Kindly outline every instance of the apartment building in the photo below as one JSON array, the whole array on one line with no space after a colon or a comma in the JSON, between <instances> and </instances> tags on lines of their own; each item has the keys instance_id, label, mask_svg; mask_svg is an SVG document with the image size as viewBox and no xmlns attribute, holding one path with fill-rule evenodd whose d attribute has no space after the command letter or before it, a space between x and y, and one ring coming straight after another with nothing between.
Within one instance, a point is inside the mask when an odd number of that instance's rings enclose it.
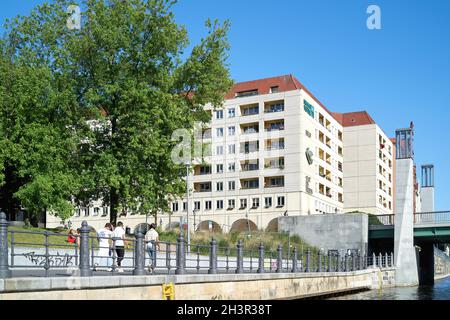
<instances>
[{"instance_id":1,"label":"apartment building","mask_svg":"<svg viewBox=\"0 0 450 320\"><path fill-rule=\"evenodd\" d=\"M392 141L375 122L365 110L359 112L345 113L341 114L335 113L333 114L343 126L344 160L344 206L345 212L359 211L374 214L394 214L395 176L395 145Z\"/></svg>"},{"instance_id":2,"label":"apartment building","mask_svg":"<svg viewBox=\"0 0 450 320\"><path fill-rule=\"evenodd\" d=\"M395 191L394 144L366 112L340 114L331 112L297 79L292 74L235 84L227 95L221 109L206 105L205 110L211 113L211 122L203 124L203 142L211 146L211 155L204 158L202 162L193 162L189 179L190 196L188 205L186 198L172 199L170 205L171 211L158 216L158 223L164 228L185 225L188 209L190 226L196 230L211 230L228 232L234 230L274 229L277 224L277 217L284 215L302 215L327 214L360 211L379 214L394 212L393 195ZM109 219L109 208L103 207L100 201L96 201L90 208L78 208L70 220L74 226L80 225L82 220L86 220L95 228L102 227ZM121 214L118 219L131 228L146 221L146 217L129 212ZM60 220L47 214L47 227L55 227L62 224Z\"/></svg>"},{"instance_id":3,"label":"apartment building","mask_svg":"<svg viewBox=\"0 0 450 320\"><path fill-rule=\"evenodd\" d=\"M212 119L205 130L204 141L211 143L212 155L194 166L191 179L192 223L196 228L205 229L219 226L224 231L242 228L257 229L264 229L282 215L301 215L343 212L343 137L342 126L323 105L292 75L276 77L236 84L228 95L222 108L216 109L209 105L204 108L211 112ZM185 198L172 202L171 220L176 221L186 216L187 204Z\"/></svg>"}]
</instances>

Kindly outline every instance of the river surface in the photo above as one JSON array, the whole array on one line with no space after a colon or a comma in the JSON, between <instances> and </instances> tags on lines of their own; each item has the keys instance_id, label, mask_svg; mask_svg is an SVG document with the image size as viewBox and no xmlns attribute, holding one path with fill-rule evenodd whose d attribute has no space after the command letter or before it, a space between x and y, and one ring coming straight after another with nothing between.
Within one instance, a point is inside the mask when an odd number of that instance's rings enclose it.
<instances>
[{"instance_id":1,"label":"river surface","mask_svg":"<svg viewBox=\"0 0 450 320\"><path fill-rule=\"evenodd\" d=\"M388 288L380 290L374 290L330 298L330 300L450 300L450 277L440 280L436 280L434 286L426 286L402 288Z\"/></svg>"}]
</instances>

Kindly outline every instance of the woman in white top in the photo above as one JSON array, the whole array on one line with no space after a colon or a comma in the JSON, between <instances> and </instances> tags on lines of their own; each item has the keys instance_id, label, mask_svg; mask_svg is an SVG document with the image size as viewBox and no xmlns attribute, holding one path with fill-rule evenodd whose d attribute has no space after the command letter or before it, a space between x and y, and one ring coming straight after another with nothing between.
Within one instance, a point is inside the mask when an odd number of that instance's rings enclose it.
<instances>
[{"instance_id":1,"label":"woman in white top","mask_svg":"<svg viewBox=\"0 0 450 320\"><path fill-rule=\"evenodd\" d=\"M153 272L156 266L156 249L160 250L159 241L159 235L157 231L155 230L156 226L155 224L150 224L149 230L148 231L145 236L145 240L147 244L147 249L150 259L149 272Z\"/></svg>"}]
</instances>

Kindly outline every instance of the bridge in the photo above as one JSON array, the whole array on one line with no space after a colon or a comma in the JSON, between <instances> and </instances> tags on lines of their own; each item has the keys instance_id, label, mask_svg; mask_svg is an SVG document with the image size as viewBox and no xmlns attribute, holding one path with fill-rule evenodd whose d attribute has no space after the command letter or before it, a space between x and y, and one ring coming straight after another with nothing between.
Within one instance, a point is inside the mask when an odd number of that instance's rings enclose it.
<instances>
[{"instance_id":1,"label":"bridge","mask_svg":"<svg viewBox=\"0 0 450 320\"><path fill-rule=\"evenodd\" d=\"M422 212L413 214L413 228L414 244L416 247L416 254L418 258L418 263L419 283L424 284L434 284L435 254L435 247L441 245L450 243L450 211L439 211L437 212ZM369 216L369 247L373 250L379 252L390 251L394 251L395 215L387 215Z\"/></svg>"}]
</instances>

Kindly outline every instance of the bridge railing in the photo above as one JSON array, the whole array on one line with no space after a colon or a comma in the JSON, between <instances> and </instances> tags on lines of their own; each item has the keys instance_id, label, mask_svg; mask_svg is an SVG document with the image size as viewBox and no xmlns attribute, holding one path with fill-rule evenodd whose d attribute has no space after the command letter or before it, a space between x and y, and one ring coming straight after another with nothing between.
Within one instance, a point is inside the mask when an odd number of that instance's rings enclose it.
<instances>
[{"instance_id":1,"label":"bridge railing","mask_svg":"<svg viewBox=\"0 0 450 320\"><path fill-rule=\"evenodd\" d=\"M437 223L450 223L450 211L439 211L435 212L424 212L414 213L414 223L434 224Z\"/></svg>"},{"instance_id":2,"label":"bridge railing","mask_svg":"<svg viewBox=\"0 0 450 320\"><path fill-rule=\"evenodd\" d=\"M9 230L5 214L0 213L0 279L15 276L29 275L46 277L51 276L76 276L87 277L97 275L113 275L121 274L138 275L161 274L175 274L262 273L323 272L345 272L366 269L374 264L380 267L392 267L392 260L382 258L378 261L370 261L371 257L361 255L358 250L330 250L326 252L312 248L300 249L292 245L288 250L280 245L274 250L266 249L262 243L257 248L245 247L241 240L235 247L221 247L213 237L208 245L191 245L189 248L181 233L176 243L147 241L143 233L136 233L133 238L123 242L120 238L101 237L91 233L85 220L79 233L71 236L72 243L64 239L69 236L48 232L23 231Z\"/></svg>"},{"instance_id":3,"label":"bridge railing","mask_svg":"<svg viewBox=\"0 0 450 320\"><path fill-rule=\"evenodd\" d=\"M393 214L386 214L384 215L369 215L369 225L383 225L387 226L394 225L395 221L395 215Z\"/></svg>"}]
</instances>

